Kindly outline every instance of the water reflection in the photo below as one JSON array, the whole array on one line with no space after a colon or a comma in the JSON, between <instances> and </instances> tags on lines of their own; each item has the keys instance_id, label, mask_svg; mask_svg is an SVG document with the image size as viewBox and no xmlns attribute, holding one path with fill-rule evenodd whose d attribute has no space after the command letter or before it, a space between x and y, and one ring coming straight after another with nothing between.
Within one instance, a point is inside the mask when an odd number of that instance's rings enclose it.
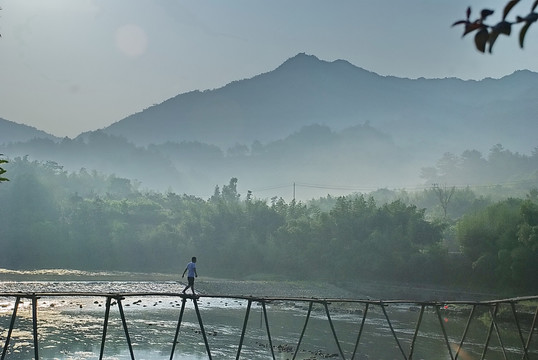
<instances>
[{"instance_id":1,"label":"water reflection","mask_svg":"<svg viewBox=\"0 0 538 360\"><path fill-rule=\"evenodd\" d=\"M408 355L415 336L413 359L450 359L456 353L472 307L464 304L450 305L440 308L439 313L432 307L425 307L418 332L415 331L420 312L420 304L388 304L384 307L354 303L327 303L333 326L329 322L324 304L314 302L306 329L305 324L309 311L308 302L274 301L266 305L271 338L276 359L291 359L303 331L304 335L299 348L297 359L341 358L340 351L349 359L357 346L355 359L403 359ZM41 359L97 359L99 355L103 331L106 297L51 297L43 296L38 301L39 354ZM136 359L169 359L183 300L176 296L127 296L122 302L131 341ZM209 347L214 360L235 358L241 338L248 301L228 298L211 298L201 297L198 302ZM2 282L2 292L32 291L43 292L68 291L106 293L158 292L179 293L183 286L173 281L43 281L39 282ZM205 344L192 300L187 300L173 359L186 360L207 359ZM241 351L241 358L255 360L272 358L263 310L260 303L252 302ZM7 359L27 359L33 357L32 309L30 300L22 299L8 351ZM480 358L491 323L489 309L485 307L477 310L458 358L466 360ZM118 307L116 303L111 309L104 352L106 359L129 359L130 355ZM499 329L504 347L519 359L523 354L520 336L507 303L499 312ZM3 346L13 311L14 297L0 298L0 326ZM527 304L521 304L517 311L527 339L536 303L529 305L530 312L523 308ZM500 340L493 334L487 354L488 360L503 359ZM538 357L536 335L531 345L531 356ZM449 351L443 333L444 327L450 346ZM359 330L362 336L357 344ZM333 336L333 329L337 336L337 341ZM390 320L389 326L385 312Z\"/></svg>"}]
</instances>

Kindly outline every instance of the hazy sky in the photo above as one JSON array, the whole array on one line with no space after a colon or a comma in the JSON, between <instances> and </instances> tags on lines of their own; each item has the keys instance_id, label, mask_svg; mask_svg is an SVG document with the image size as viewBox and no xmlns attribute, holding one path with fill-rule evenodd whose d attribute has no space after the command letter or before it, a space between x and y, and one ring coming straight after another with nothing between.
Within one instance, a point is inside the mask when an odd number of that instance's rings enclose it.
<instances>
[{"instance_id":1,"label":"hazy sky","mask_svg":"<svg viewBox=\"0 0 538 360\"><path fill-rule=\"evenodd\" d=\"M497 40L493 55L481 54L474 49L472 37L461 39L462 28L450 28L453 22L462 18L469 4L477 14L484 6L497 9L490 23L498 21L506 0L192 0L0 0L0 118L29 125L56 135L74 137L82 132L105 127L131 114L184 92L218 88L232 81L248 78L272 70L301 51L327 61L342 59L378 74L412 78L422 77L431 78L457 77L465 79L499 78L520 69L538 70L538 24L528 32L525 50L518 49L517 33ZM510 18L528 13L532 0L522 0L510 14Z\"/></svg>"}]
</instances>

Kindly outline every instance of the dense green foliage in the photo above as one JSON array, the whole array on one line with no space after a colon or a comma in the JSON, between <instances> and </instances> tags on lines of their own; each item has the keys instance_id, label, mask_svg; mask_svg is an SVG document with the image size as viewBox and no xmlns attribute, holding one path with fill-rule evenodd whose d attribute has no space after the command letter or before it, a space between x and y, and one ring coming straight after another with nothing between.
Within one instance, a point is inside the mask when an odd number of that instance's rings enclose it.
<instances>
[{"instance_id":1,"label":"dense green foliage","mask_svg":"<svg viewBox=\"0 0 538 360\"><path fill-rule=\"evenodd\" d=\"M472 263L473 273L477 280L489 286L531 288L537 286L538 280L538 192L534 189L525 200L519 199L508 199L488 207L482 211L466 215L458 225L458 237L465 255Z\"/></svg>"},{"instance_id":2,"label":"dense green foliage","mask_svg":"<svg viewBox=\"0 0 538 360\"><path fill-rule=\"evenodd\" d=\"M436 202L433 189L416 195L376 202L373 196L356 195L336 198L329 197L306 203L277 199L266 200L254 198L249 194L243 198L237 191L237 178L232 178L228 184L215 188L213 196L207 199L172 193L139 192L130 180L83 170L70 174L55 163L30 162L27 158L16 158L8 164L11 180L0 187L0 219L1 239L0 266L15 269L42 268L72 268L90 270L114 270L180 272L192 255L197 256L204 275L221 277L313 279L348 281L371 279L465 286L487 285L492 288L528 293L537 290L538 228L538 203L536 192L531 192L526 199L511 199L492 203L476 197L468 190L456 191L451 201L466 197L468 201L459 200L466 212L459 220L437 219L411 202ZM447 239L452 231L460 242L462 251L450 252Z\"/></svg>"}]
</instances>

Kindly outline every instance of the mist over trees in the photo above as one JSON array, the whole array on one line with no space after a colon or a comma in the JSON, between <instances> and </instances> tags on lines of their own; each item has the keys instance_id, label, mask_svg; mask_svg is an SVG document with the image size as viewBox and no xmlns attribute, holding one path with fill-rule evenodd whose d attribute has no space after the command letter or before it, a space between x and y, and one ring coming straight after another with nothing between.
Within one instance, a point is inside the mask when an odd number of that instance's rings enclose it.
<instances>
[{"instance_id":1,"label":"mist over trees","mask_svg":"<svg viewBox=\"0 0 538 360\"><path fill-rule=\"evenodd\" d=\"M29 155L31 159L46 161L52 159L60 163L69 171L76 171L82 167L137 180L142 188L163 191L171 190L182 193L211 195L210 189L217 184L226 182L230 177L238 177L255 188L261 188L285 182L289 184L315 178L320 182L333 183L335 178L330 174L338 174L340 181L350 182L360 176L362 186L372 186L382 179L390 180L392 171L400 171L398 181L416 183L419 165L405 159L406 151L395 145L389 136L364 123L337 133L324 125L307 126L283 139L265 144L254 140L252 144L237 144L226 149L213 145L194 141L172 142L138 147L124 138L100 132L92 132L73 139L66 138L56 142L49 139L36 138L25 142L16 142L0 145L0 150L14 157ZM382 158L387 167L379 168L378 163ZM323 176L319 176L320 167L324 169Z\"/></svg>"},{"instance_id":2,"label":"mist over trees","mask_svg":"<svg viewBox=\"0 0 538 360\"><path fill-rule=\"evenodd\" d=\"M458 155L446 153L432 166L425 166L432 163L418 162L415 156L395 144L390 136L365 123L337 132L324 125L307 126L283 139L265 144L255 140L252 144L238 144L224 150L217 146L194 141L177 143L173 142L144 146L135 146L124 138L100 132L93 132L74 139L65 138L60 141L38 138L24 142L16 142L0 145L0 151L13 157L26 156L33 160L44 161L55 161L63 166L66 171L75 172L82 168L133 180L133 185L140 189L175 192L209 196L215 184L221 184L236 176L258 196L273 196L269 193L256 193L255 189L262 189L277 184L299 182L329 184L359 184L364 188L375 189L380 187L403 188L412 184L420 184L428 188L433 184L448 184L459 187L470 186L480 194L488 193L494 196L498 185L511 188L511 194L523 197L527 191L538 183L538 153L536 149L529 155L511 152L500 144L492 146L488 154L483 154L477 150L467 150ZM315 198L307 195L302 200Z\"/></svg>"},{"instance_id":3,"label":"mist over trees","mask_svg":"<svg viewBox=\"0 0 538 360\"><path fill-rule=\"evenodd\" d=\"M59 163L31 161L26 157L9 160L10 181L0 185L0 215L1 243L0 262L3 267L16 269L55 268L73 268L85 270L111 270L180 272L187 258L198 256L203 275L247 279L311 279L350 282L368 279L466 287L487 287L499 291L529 293L537 290L538 222L537 190L530 191L525 198L493 201L476 195L469 189L457 189L451 199L446 218L417 204L439 205L433 188L412 194L379 190L367 196L359 194L342 197L325 197L306 203L293 201L287 202L280 198L262 199L238 192L238 178L231 178L227 184L214 186L213 195L205 199L183 193L142 191L128 179L91 171L66 172ZM452 218L452 207L460 209L461 214Z\"/></svg>"},{"instance_id":4,"label":"mist over trees","mask_svg":"<svg viewBox=\"0 0 538 360\"><path fill-rule=\"evenodd\" d=\"M495 192L502 186L512 188L512 195L524 196L526 192L538 183L538 148L535 148L530 156L512 152L498 144L491 148L486 158L478 150L467 150L458 156L451 153L446 153L437 162L435 166L423 167L421 176L429 184L449 184L460 186L482 187L486 193L488 188L493 188Z\"/></svg>"}]
</instances>

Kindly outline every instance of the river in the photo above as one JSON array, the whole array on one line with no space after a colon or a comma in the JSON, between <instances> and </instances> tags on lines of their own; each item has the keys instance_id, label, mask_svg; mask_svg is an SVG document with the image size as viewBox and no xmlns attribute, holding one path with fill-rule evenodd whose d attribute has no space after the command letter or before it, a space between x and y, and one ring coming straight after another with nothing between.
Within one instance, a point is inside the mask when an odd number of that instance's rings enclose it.
<instances>
[{"instance_id":1,"label":"river","mask_svg":"<svg viewBox=\"0 0 538 360\"><path fill-rule=\"evenodd\" d=\"M233 299L237 295L259 297L263 296L300 297L306 301L273 301L266 304L269 329L276 360L292 359L303 328L304 333L296 359L341 359L340 352L349 360L354 351L364 313L368 311L354 359L404 359L402 352L408 357L420 310L420 304L406 303L390 303L385 306L370 305L367 310L365 304L334 301L326 304L339 342L335 338L323 302L314 302L308 324L304 327L308 312L308 299L337 298L348 299L354 295L333 285L319 284L233 281L198 278L196 285L201 296L197 301L212 359L235 359L239 347L248 301L244 299ZM0 293L119 293L123 294L144 293L160 293L156 296L126 296L122 301L123 308L135 358L151 360L170 359L183 299L175 295L185 287L172 274L90 273L61 270L26 272L0 270ZM99 359L107 297L101 296L45 296L38 299L38 338L40 359ZM439 309L442 328L435 307L426 306L415 343L413 359L452 359L441 330L445 328L453 356L465 329L471 306L458 303L448 303ZM208 358L204 339L192 299L187 299L173 358L179 360L199 360ZM260 302L252 301L240 358L254 360L272 358L263 309ZM22 299L5 359L28 359L33 357L32 308L31 299ZM491 323L488 310L477 310L458 358L465 360L480 359ZM118 304L111 306L104 351L104 359L129 359L130 355L121 319ZM520 359L523 353L521 338L507 308L500 309L499 326L502 341L511 358ZM3 349L10 323L15 297L0 297L0 340ZM518 317L526 341L537 303L518 303ZM486 360L503 359L502 347L494 332L489 343ZM538 359L537 333L529 349L530 359ZM214 298L208 295L231 296ZM394 336L390 327L394 329L398 342Z\"/></svg>"}]
</instances>

